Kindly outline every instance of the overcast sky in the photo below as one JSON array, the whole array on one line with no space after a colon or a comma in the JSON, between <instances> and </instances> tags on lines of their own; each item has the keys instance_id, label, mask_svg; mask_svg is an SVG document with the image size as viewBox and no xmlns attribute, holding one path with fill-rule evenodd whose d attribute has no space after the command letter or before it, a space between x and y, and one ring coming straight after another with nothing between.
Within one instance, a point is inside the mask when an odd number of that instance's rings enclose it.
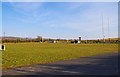
<instances>
[{"instance_id":1,"label":"overcast sky","mask_svg":"<svg viewBox=\"0 0 120 77\"><path fill-rule=\"evenodd\" d=\"M111 37L117 37L118 35L118 3L116 2L73 2L3 2L2 7L2 16L3 32L6 32L6 35L13 36L31 37L35 37L39 35L47 38L69 38L67 39L74 38L78 38L80 35L84 40L86 35L88 39L90 39L103 38L102 33L102 14L103 16L103 22L104 30L104 34L108 39L108 19L109 17L110 36Z\"/></svg>"}]
</instances>

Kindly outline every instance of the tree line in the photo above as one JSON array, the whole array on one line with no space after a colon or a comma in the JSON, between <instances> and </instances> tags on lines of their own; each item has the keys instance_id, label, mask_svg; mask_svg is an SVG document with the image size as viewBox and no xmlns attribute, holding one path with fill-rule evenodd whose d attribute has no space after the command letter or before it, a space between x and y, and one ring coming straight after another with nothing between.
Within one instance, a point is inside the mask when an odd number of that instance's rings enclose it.
<instances>
[{"instance_id":1,"label":"tree line","mask_svg":"<svg viewBox=\"0 0 120 77\"><path fill-rule=\"evenodd\" d=\"M32 42L46 43L54 43L54 41L57 43L77 43L79 40L77 39L68 39L70 40L64 39L55 39L47 38L43 38L40 36L36 37L38 38L21 38L7 39L9 38L5 39L7 38L2 38L2 43L19 43ZM80 39L80 43L85 43L83 44L90 43L120 43L120 42L116 37L115 39L111 38L112 39L108 39L102 40L104 39L90 40L81 40Z\"/></svg>"}]
</instances>

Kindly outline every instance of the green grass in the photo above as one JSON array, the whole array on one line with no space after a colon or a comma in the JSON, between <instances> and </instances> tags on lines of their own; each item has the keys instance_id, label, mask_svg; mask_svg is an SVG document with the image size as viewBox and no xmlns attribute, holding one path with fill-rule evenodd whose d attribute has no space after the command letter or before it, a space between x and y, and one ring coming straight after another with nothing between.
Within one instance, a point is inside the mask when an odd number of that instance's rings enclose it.
<instances>
[{"instance_id":1,"label":"green grass","mask_svg":"<svg viewBox=\"0 0 120 77\"><path fill-rule=\"evenodd\" d=\"M11 68L21 66L23 66L35 64L40 64L52 62L62 60L77 58L85 56L90 56L106 54L111 53L117 53L118 49L118 45L116 44L103 44L105 45L101 44L46 44L30 43L20 43L12 44L8 43L7 45L6 43L6 50L2 52L2 59L3 69L7 68Z\"/></svg>"}]
</instances>

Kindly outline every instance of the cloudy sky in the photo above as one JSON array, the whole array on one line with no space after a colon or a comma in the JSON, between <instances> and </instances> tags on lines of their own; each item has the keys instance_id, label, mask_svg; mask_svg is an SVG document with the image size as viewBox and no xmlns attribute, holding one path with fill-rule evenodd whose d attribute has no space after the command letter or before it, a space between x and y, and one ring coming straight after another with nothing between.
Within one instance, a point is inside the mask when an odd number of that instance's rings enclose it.
<instances>
[{"instance_id":1,"label":"cloudy sky","mask_svg":"<svg viewBox=\"0 0 120 77\"><path fill-rule=\"evenodd\" d=\"M6 32L6 35L11 36L33 37L35 37L39 35L48 38L69 38L67 39L73 38L77 38L80 36L84 39L85 39L87 35L88 40L89 39L103 38L102 31L102 15L103 17L104 35L105 35L107 39L108 35L108 20L109 18L109 23L110 37L117 37L118 35L118 3L116 2L3 2L2 5L2 18L3 32Z\"/></svg>"}]
</instances>

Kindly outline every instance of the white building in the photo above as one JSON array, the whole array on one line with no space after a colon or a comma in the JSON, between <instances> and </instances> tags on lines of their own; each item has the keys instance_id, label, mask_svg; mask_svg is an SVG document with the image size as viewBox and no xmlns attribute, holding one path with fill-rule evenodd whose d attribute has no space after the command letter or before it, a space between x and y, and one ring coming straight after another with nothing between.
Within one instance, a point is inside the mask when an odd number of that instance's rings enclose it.
<instances>
[{"instance_id":1,"label":"white building","mask_svg":"<svg viewBox=\"0 0 120 77\"><path fill-rule=\"evenodd\" d=\"M54 40L53 43L57 43L58 42Z\"/></svg>"},{"instance_id":2,"label":"white building","mask_svg":"<svg viewBox=\"0 0 120 77\"><path fill-rule=\"evenodd\" d=\"M80 43L80 41L77 42Z\"/></svg>"}]
</instances>

